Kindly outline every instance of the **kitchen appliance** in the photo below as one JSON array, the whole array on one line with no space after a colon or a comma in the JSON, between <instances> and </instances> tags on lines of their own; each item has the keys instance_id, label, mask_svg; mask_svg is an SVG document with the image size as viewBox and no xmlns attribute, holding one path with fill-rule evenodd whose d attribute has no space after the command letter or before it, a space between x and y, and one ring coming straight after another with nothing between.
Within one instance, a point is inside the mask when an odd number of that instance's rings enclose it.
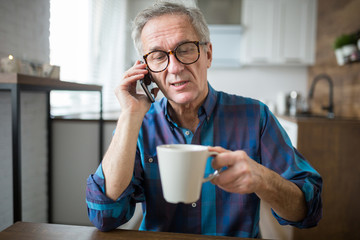
<instances>
[{"instance_id":1,"label":"kitchen appliance","mask_svg":"<svg viewBox=\"0 0 360 240\"><path fill-rule=\"evenodd\" d=\"M298 111L298 110L300 103L301 96L300 95L297 91L291 91L289 95L289 115L292 116L296 116L296 114Z\"/></svg>"}]
</instances>

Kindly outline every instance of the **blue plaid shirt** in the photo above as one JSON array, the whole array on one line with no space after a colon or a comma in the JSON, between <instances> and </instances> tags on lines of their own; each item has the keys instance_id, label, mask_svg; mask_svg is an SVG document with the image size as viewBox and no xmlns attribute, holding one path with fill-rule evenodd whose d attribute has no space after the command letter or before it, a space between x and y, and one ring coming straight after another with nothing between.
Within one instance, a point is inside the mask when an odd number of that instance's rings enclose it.
<instances>
[{"instance_id":1,"label":"blue plaid shirt","mask_svg":"<svg viewBox=\"0 0 360 240\"><path fill-rule=\"evenodd\" d=\"M257 237L259 233L259 212L260 200L256 194L240 194L227 192L208 182L203 184L200 199L194 204L173 204L166 202L163 197L157 159L156 146L163 144L177 143L198 144L212 146L219 146L231 150L244 150L254 160L279 174L294 183L304 192L308 210L306 218L300 222L290 222L273 213L278 222L283 225L289 224L301 228L315 226L321 218L322 210L321 194L322 182L321 177L292 145L288 136L277 120L264 104L256 100L251 99L216 91L209 84L209 93L204 103L198 112L200 121L195 133L179 126L170 119L167 110L168 99L164 98L153 104L144 119L138 138L134 172L131 183L116 202L106 197L103 171L100 164L95 174L89 176L87 183L87 202L89 218L96 227L104 231L113 229L127 222L133 216L136 202L142 202L144 216L140 230L174 232L245 237ZM213 172L210 157L205 170L205 176Z\"/></svg>"}]
</instances>

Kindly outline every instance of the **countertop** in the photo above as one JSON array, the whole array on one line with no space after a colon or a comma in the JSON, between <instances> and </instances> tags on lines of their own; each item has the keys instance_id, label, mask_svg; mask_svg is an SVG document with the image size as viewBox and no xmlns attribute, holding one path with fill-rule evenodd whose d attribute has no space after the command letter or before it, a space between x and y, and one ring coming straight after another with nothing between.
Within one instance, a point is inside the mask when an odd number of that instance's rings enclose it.
<instances>
[{"instance_id":1,"label":"countertop","mask_svg":"<svg viewBox=\"0 0 360 240\"><path fill-rule=\"evenodd\" d=\"M308 121L315 122L325 122L329 123L331 122L338 123L342 122L347 123L360 123L360 119L358 118L340 117L331 118L327 118L326 115L300 115L296 116L284 115L276 115L277 118L281 118L285 120L297 123L300 122L310 122Z\"/></svg>"},{"instance_id":2,"label":"countertop","mask_svg":"<svg viewBox=\"0 0 360 240\"><path fill-rule=\"evenodd\" d=\"M90 91L101 91L103 86L87 84L82 84L70 82L62 81L63 80L42 77L26 75L22 74L14 73L0 73L0 84L15 84L19 85L32 87L34 89L38 88L42 88L52 90L67 90Z\"/></svg>"}]
</instances>

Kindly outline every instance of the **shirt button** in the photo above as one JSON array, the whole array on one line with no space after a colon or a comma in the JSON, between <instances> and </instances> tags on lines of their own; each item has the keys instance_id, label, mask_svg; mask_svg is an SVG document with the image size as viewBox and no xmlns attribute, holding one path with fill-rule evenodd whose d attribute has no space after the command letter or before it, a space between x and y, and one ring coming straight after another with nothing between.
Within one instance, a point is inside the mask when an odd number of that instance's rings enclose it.
<instances>
[{"instance_id":1,"label":"shirt button","mask_svg":"<svg viewBox=\"0 0 360 240\"><path fill-rule=\"evenodd\" d=\"M196 203L192 203L192 207L195 208L197 206Z\"/></svg>"},{"instance_id":2,"label":"shirt button","mask_svg":"<svg viewBox=\"0 0 360 240\"><path fill-rule=\"evenodd\" d=\"M186 131L185 133L187 136L190 135L190 131Z\"/></svg>"},{"instance_id":3,"label":"shirt button","mask_svg":"<svg viewBox=\"0 0 360 240\"><path fill-rule=\"evenodd\" d=\"M153 162L153 158L149 158L148 160L150 164L151 163Z\"/></svg>"}]
</instances>

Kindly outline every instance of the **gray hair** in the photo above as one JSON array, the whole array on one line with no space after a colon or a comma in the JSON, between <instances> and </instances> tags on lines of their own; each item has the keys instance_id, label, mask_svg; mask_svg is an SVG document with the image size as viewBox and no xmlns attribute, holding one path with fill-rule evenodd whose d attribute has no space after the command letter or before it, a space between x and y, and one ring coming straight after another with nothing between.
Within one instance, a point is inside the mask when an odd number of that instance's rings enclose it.
<instances>
[{"instance_id":1,"label":"gray hair","mask_svg":"<svg viewBox=\"0 0 360 240\"><path fill-rule=\"evenodd\" d=\"M198 36L200 41L206 42L210 42L210 35L208 27L205 19L202 13L198 8L192 7L188 7L181 4L170 2L157 2L152 6L140 12L136 17L133 22L132 27L132 38L134 42L135 47L140 55L143 55L142 50L141 33L143 28L148 21L154 18L165 15L170 14L184 15L188 17Z\"/></svg>"}]
</instances>

